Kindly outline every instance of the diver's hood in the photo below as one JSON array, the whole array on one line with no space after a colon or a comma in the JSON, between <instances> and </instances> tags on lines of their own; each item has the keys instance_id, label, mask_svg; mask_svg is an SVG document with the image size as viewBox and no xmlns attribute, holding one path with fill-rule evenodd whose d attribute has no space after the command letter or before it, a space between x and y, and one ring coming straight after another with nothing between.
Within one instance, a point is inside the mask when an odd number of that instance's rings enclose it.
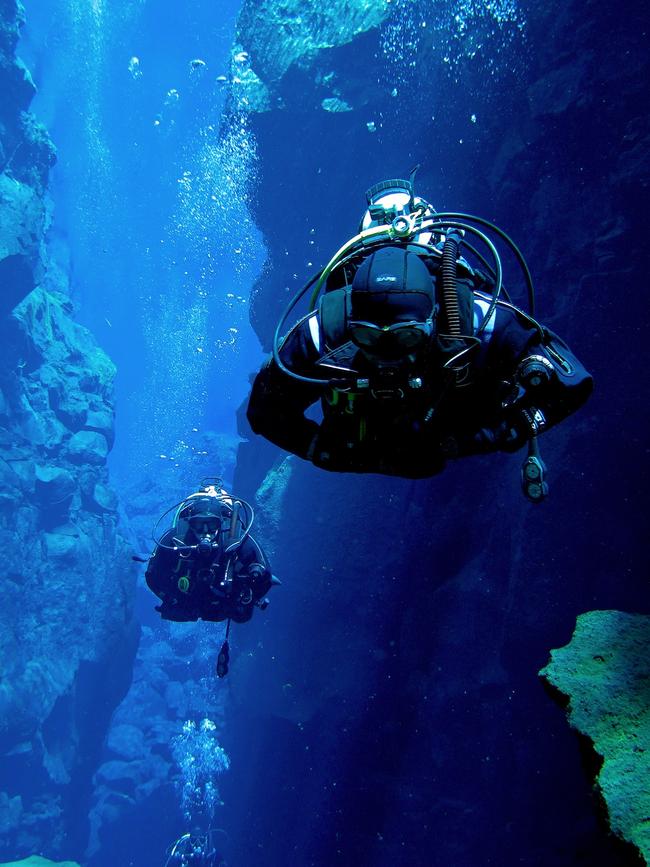
<instances>
[{"instance_id":1,"label":"diver's hood","mask_svg":"<svg viewBox=\"0 0 650 867\"><path fill-rule=\"evenodd\" d=\"M422 258L414 253L400 247L386 246L371 253L358 268L349 291L348 319L370 322L382 326L398 322L425 321L432 317L435 303L432 278Z\"/></svg>"},{"instance_id":2,"label":"diver's hood","mask_svg":"<svg viewBox=\"0 0 650 867\"><path fill-rule=\"evenodd\" d=\"M173 523L174 530L178 533L185 531L189 525L190 518L224 518L232 513L233 501L224 489L213 486L207 486L206 488L190 495L177 507Z\"/></svg>"},{"instance_id":3,"label":"diver's hood","mask_svg":"<svg viewBox=\"0 0 650 867\"><path fill-rule=\"evenodd\" d=\"M193 518L222 516L222 501L216 498L200 494L195 494L187 498L181 511L179 517L186 520Z\"/></svg>"}]
</instances>

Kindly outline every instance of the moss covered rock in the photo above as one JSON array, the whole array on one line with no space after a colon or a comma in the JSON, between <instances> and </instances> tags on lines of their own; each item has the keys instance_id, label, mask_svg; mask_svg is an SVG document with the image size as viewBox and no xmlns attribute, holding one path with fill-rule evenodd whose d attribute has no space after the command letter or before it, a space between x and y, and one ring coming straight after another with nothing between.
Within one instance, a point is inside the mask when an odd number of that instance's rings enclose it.
<instances>
[{"instance_id":1,"label":"moss covered rock","mask_svg":"<svg viewBox=\"0 0 650 867\"><path fill-rule=\"evenodd\" d=\"M612 611L591 611L579 617L571 642L565 647L552 651L550 663L539 673L547 683L568 699L568 716L571 726L591 740L595 751L603 761L596 781L607 808L610 825L615 834L635 845L649 864L650 857L650 712L650 616Z\"/></svg>"}]
</instances>

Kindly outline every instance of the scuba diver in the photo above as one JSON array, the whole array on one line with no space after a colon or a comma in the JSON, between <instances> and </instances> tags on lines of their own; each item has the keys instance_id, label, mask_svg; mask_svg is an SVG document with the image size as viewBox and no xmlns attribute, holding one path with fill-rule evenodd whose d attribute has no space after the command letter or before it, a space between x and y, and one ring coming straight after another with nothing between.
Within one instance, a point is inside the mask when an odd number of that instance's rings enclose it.
<instances>
[{"instance_id":1,"label":"scuba diver","mask_svg":"<svg viewBox=\"0 0 650 867\"><path fill-rule=\"evenodd\" d=\"M225 833L220 831L210 830L207 834L195 833L187 833L178 838L167 851L168 857L164 867L225 867L225 862L217 849L215 839L216 835Z\"/></svg>"},{"instance_id":2,"label":"scuba diver","mask_svg":"<svg viewBox=\"0 0 650 867\"><path fill-rule=\"evenodd\" d=\"M367 207L357 234L292 298L276 328L272 355L255 378L246 414L253 431L288 451L330 471L385 474L420 479L440 473L450 459L498 451L513 452L528 444L520 478L525 495L535 503L544 500L548 490L537 437L581 406L592 392L592 378L562 340L534 318L534 290L529 270L519 249L503 231L483 218L450 212L439 213L414 191L415 167L408 180L392 179L376 184L367 191ZM499 241L514 254L528 288L529 314L515 306L504 286ZM291 312L311 288L309 311L279 339ZM305 417L305 411L320 399L323 420Z\"/></svg>"},{"instance_id":3,"label":"scuba diver","mask_svg":"<svg viewBox=\"0 0 650 867\"><path fill-rule=\"evenodd\" d=\"M218 483L206 485L166 511L156 523L153 534L156 547L148 562L145 577L148 586L162 602L156 608L163 619L178 621L195 621L199 619L216 622L227 621L226 637L217 662L217 673L221 678L227 673L229 661L229 633L231 621L242 623L251 619L255 607L264 610L269 604L266 594L272 586L281 583L271 572L264 552L250 534L254 517L252 507L245 501L230 495ZM156 536L159 525L173 511L172 526L160 538Z\"/></svg>"}]
</instances>

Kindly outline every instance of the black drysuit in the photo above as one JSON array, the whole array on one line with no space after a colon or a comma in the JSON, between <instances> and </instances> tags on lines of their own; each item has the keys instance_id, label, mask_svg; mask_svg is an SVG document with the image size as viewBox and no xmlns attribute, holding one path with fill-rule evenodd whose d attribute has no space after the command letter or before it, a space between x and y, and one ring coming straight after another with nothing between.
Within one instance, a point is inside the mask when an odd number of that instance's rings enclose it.
<instances>
[{"instance_id":1,"label":"black drysuit","mask_svg":"<svg viewBox=\"0 0 650 867\"><path fill-rule=\"evenodd\" d=\"M162 604L156 607L163 619L178 621L220 621L231 619L236 622L250 621L255 603L261 600L272 586L271 572L264 554L258 544L248 535L234 553L227 554L217 545L205 552L184 548L172 549L179 544L174 538L174 531L170 530L164 535L149 561L145 575L148 586L161 600ZM185 545L190 545L197 540L191 538Z\"/></svg>"},{"instance_id":2,"label":"black drysuit","mask_svg":"<svg viewBox=\"0 0 650 867\"><path fill-rule=\"evenodd\" d=\"M467 383L460 388L442 368L443 360L437 341L407 374L420 380L417 388L409 388L406 373L403 386L384 396L373 396L371 388L351 396L331 388L297 381L281 371L271 357L254 380L247 413L252 430L286 450L331 471L377 473L413 478L429 477L441 471L448 459L502 450L515 452L532 436L558 423L586 402L592 390L592 378L562 340L511 305L500 302L480 336L480 348L473 354ZM317 363L333 349L317 311L291 332L280 349L281 360L288 368L300 374L321 379L336 378L336 372ZM534 355L546 359L550 379L535 388L518 385L516 373L522 360ZM477 291L469 294L475 335L488 311L489 296ZM372 367L360 351L350 365L362 375L372 376ZM306 410L320 399L324 415L320 423L304 416ZM539 423L537 431L530 423L536 412ZM474 288L468 279L465 288Z\"/></svg>"}]
</instances>

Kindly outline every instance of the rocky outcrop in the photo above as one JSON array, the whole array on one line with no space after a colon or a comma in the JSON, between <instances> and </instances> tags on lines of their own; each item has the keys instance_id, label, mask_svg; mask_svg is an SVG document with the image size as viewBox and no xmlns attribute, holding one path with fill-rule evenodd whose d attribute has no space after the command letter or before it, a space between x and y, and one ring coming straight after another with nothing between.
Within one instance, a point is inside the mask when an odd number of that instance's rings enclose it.
<instances>
[{"instance_id":1,"label":"rocky outcrop","mask_svg":"<svg viewBox=\"0 0 650 867\"><path fill-rule=\"evenodd\" d=\"M579 616L571 642L564 647L551 652L550 662L540 673L563 705L567 705L567 716L572 727L591 742L598 766L596 782L605 805L609 823L614 833L636 846L646 863L650 863L650 793L647 788L650 775L650 660L647 655L650 644L650 616L611 611L591 611Z\"/></svg>"},{"instance_id":2,"label":"rocky outcrop","mask_svg":"<svg viewBox=\"0 0 650 867\"><path fill-rule=\"evenodd\" d=\"M0 590L0 777L4 789L0 794L0 855L13 856L38 849L58 856L78 850L85 830L78 820L110 714L128 685L137 635L132 616L134 577L129 550L119 530L117 498L111 489L106 462L114 437L113 382L114 366L87 330L75 322L66 276L49 262L45 235L52 216L45 185L56 152L45 130L27 110L35 89L29 73L14 54L23 18L22 6L14 0L1 0L0 7L0 294L0 533L5 565Z\"/></svg>"},{"instance_id":3,"label":"rocky outcrop","mask_svg":"<svg viewBox=\"0 0 650 867\"><path fill-rule=\"evenodd\" d=\"M16 0L4 0L0 5L0 77L4 94L0 106L0 315L5 315L34 287L34 274L40 263L41 243L49 222L50 207L45 195L48 171L55 160L55 149L45 129L27 110L35 91L35 87L29 72L21 61L15 57L15 48L24 18L23 6Z\"/></svg>"},{"instance_id":4,"label":"rocky outcrop","mask_svg":"<svg viewBox=\"0 0 650 867\"><path fill-rule=\"evenodd\" d=\"M314 108L312 88L287 87L287 79L302 72L316 78L319 90L317 98L325 111L350 111L348 103L340 99L340 87L355 80L353 74L342 79L331 69L323 69L323 58L340 46L350 46L357 38L380 25L389 14L390 7L385 0L354 0L317 6L294 0L287 2L245 0L239 18L232 67L232 95L234 104L248 111L266 111L289 104L295 107L305 101L305 108Z\"/></svg>"}]
</instances>

